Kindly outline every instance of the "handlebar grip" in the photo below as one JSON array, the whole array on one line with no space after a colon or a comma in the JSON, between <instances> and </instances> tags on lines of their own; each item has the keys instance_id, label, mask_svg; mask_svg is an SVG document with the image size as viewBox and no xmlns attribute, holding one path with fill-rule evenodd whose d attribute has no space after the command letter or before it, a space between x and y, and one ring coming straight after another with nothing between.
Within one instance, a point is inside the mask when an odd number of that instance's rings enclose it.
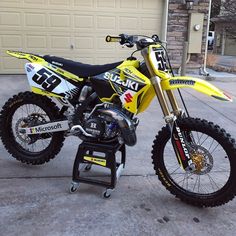
<instances>
[{"instance_id":1,"label":"handlebar grip","mask_svg":"<svg viewBox=\"0 0 236 236\"><path fill-rule=\"evenodd\" d=\"M105 38L106 42L121 42L121 37L117 36L111 36L110 35L106 36L106 40Z\"/></svg>"}]
</instances>

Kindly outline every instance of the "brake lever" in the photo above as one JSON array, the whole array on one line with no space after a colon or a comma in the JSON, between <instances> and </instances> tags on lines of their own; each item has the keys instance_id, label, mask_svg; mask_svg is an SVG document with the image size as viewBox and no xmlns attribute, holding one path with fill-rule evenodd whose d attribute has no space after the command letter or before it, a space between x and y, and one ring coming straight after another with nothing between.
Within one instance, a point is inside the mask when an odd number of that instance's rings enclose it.
<instances>
[{"instance_id":1,"label":"brake lever","mask_svg":"<svg viewBox=\"0 0 236 236\"><path fill-rule=\"evenodd\" d=\"M134 46L135 44L135 38L132 34L132 36L128 36L127 39L127 45L126 46L130 48Z\"/></svg>"},{"instance_id":2,"label":"brake lever","mask_svg":"<svg viewBox=\"0 0 236 236\"><path fill-rule=\"evenodd\" d=\"M121 39L120 43L121 45L125 45L127 43L128 35L124 34L123 34L118 35L122 38Z\"/></svg>"},{"instance_id":3,"label":"brake lever","mask_svg":"<svg viewBox=\"0 0 236 236\"><path fill-rule=\"evenodd\" d=\"M134 43L128 42L125 44L128 48L132 48L134 45Z\"/></svg>"}]
</instances>

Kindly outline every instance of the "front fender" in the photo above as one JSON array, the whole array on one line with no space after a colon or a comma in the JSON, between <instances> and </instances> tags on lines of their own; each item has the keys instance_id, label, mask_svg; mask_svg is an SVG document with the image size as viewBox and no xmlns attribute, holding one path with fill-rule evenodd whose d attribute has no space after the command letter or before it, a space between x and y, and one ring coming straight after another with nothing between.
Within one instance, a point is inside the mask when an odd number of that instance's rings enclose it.
<instances>
[{"instance_id":1,"label":"front fender","mask_svg":"<svg viewBox=\"0 0 236 236\"><path fill-rule=\"evenodd\" d=\"M208 82L201 79L192 77L184 76L178 76L176 77L172 77L161 81L161 85L163 90L171 90L181 88L191 88L196 90L207 95L223 101L231 101L232 103L232 98L216 87Z\"/></svg>"}]
</instances>

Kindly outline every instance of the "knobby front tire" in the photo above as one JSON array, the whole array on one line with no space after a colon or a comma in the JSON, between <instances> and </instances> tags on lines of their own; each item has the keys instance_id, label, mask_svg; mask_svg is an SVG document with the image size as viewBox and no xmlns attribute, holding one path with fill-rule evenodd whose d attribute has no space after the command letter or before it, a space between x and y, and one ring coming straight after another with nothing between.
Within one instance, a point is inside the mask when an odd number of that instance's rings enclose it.
<instances>
[{"instance_id":1,"label":"knobby front tire","mask_svg":"<svg viewBox=\"0 0 236 236\"><path fill-rule=\"evenodd\" d=\"M193 172L185 172L179 165L170 140L171 134L169 126L163 127L162 129L155 138L152 153L152 157L154 168L161 182L169 192L186 203L202 207L212 207L224 204L233 199L236 193L236 149L235 140L219 126L205 120L190 118L185 118L177 120L180 129L186 132L191 132L194 138L194 144L189 144L189 147L196 150L191 156L195 161L197 163L198 169Z\"/></svg>"}]
</instances>

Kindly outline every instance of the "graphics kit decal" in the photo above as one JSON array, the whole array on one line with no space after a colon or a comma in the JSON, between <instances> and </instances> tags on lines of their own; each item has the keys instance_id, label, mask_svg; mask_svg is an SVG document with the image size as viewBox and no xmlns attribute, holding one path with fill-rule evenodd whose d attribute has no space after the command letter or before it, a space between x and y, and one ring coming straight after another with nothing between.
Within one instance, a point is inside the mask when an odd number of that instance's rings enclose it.
<instances>
[{"instance_id":1,"label":"graphics kit decal","mask_svg":"<svg viewBox=\"0 0 236 236\"><path fill-rule=\"evenodd\" d=\"M26 68L27 72L32 72L30 71L34 70L34 66L32 64L28 64L28 66Z\"/></svg>"},{"instance_id":2,"label":"graphics kit decal","mask_svg":"<svg viewBox=\"0 0 236 236\"><path fill-rule=\"evenodd\" d=\"M173 80L169 80L169 84L172 85L180 85L178 84L190 85L194 86L195 85L195 81L194 80L180 79L182 80L178 79L171 79Z\"/></svg>"},{"instance_id":3,"label":"graphics kit decal","mask_svg":"<svg viewBox=\"0 0 236 236\"><path fill-rule=\"evenodd\" d=\"M168 71L167 68L167 62L165 57L165 53L163 49L156 49L155 52L155 54L157 62L158 69L161 71L167 72Z\"/></svg>"},{"instance_id":4,"label":"graphics kit decal","mask_svg":"<svg viewBox=\"0 0 236 236\"><path fill-rule=\"evenodd\" d=\"M175 148L175 151L178 157L180 163L183 167L185 169L192 165L193 163L190 156L189 151L185 142L185 138L184 138L182 133L179 127L175 124L173 128L172 142Z\"/></svg>"},{"instance_id":5,"label":"graphics kit decal","mask_svg":"<svg viewBox=\"0 0 236 236\"><path fill-rule=\"evenodd\" d=\"M52 64L59 66L61 66L62 68L63 64L55 61L52 61Z\"/></svg>"},{"instance_id":6,"label":"graphics kit decal","mask_svg":"<svg viewBox=\"0 0 236 236\"><path fill-rule=\"evenodd\" d=\"M32 90L33 91L40 94L58 97L64 97L66 94L72 97L75 95L78 90L78 81L77 83L64 77L64 76L57 74L53 71L47 68L35 63L27 63L25 67L27 74L28 80L31 86Z\"/></svg>"},{"instance_id":7,"label":"graphics kit decal","mask_svg":"<svg viewBox=\"0 0 236 236\"><path fill-rule=\"evenodd\" d=\"M115 84L123 88L131 89L132 90L137 91L141 89L145 84L142 79L137 76L133 74L133 72L126 68L125 70L124 68L124 72L119 69L116 69L112 71L104 73L104 79L111 81L113 84L113 85ZM120 92L118 91L117 91L118 93Z\"/></svg>"},{"instance_id":8,"label":"graphics kit decal","mask_svg":"<svg viewBox=\"0 0 236 236\"><path fill-rule=\"evenodd\" d=\"M133 102L132 101L133 97L130 93L126 93L125 96L125 98L124 98L127 103Z\"/></svg>"},{"instance_id":9,"label":"graphics kit decal","mask_svg":"<svg viewBox=\"0 0 236 236\"><path fill-rule=\"evenodd\" d=\"M139 85L140 84L130 79L127 79L121 80L119 75L115 74L116 73L107 72L105 73L104 74L104 78L124 87L131 89L135 91L138 91Z\"/></svg>"},{"instance_id":10,"label":"graphics kit decal","mask_svg":"<svg viewBox=\"0 0 236 236\"><path fill-rule=\"evenodd\" d=\"M36 126L33 127L23 128L20 129L20 132L26 134L40 134L44 133L53 132L64 131L69 129L68 121L66 120L64 121L52 122Z\"/></svg>"},{"instance_id":11,"label":"graphics kit decal","mask_svg":"<svg viewBox=\"0 0 236 236\"><path fill-rule=\"evenodd\" d=\"M135 93L135 92L131 90L127 90L125 93L120 96L120 101L121 99L122 103L132 103L134 99Z\"/></svg>"},{"instance_id":12,"label":"graphics kit decal","mask_svg":"<svg viewBox=\"0 0 236 236\"><path fill-rule=\"evenodd\" d=\"M93 157L88 156L84 156L84 158L83 159L90 162L103 166L106 166L106 160L104 159Z\"/></svg>"},{"instance_id":13,"label":"graphics kit decal","mask_svg":"<svg viewBox=\"0 0 236 236\"><path fill-rule=\"evenodd\" d=\"M45 91L47 90L42 89L32 86L31 88L32 92L37 93L35 94L40 94L49 96L53 97L62 98L66 95L64 93L58 94L51 92Z\"/></svg>"},{"instance_id":14,"label":"graphics kit decal","mask_svg":"<svg viewBox=\"0 0 236 236\"><path fill-rule=\"evenodd\" d=\"M42 70L37 71L37 72L32 78L32 80L43 87L46 91L51 92L61 83L61 79L58 77L54 75L48 70L44 68L40 69Z\"/></svg>"},{"instance_id":15,"label":"graphics kit decal","mask_svg":"<svg viewBox=\"0 0 236 236\"><path fill-rule=\"evenodd\" d=\"M124 72L127 77L130 76L131 76L131 78L142 82L145 83L145 80L144 80L133 73L130 69L126 68L125 67Z\"/></svg>"},{"instance_id":16,"label":"graphics kit decal","mask_svg":"<svg viewBox=\"0 0 236 236\"><path fill-rule=\"evenodd\" d=\"M60 123L55 124L57 125L42 127L30 128L30 131L32 134L39 133L46 131L55 130L61 129L62 127Z\"/></svg>"}]
</instances>

